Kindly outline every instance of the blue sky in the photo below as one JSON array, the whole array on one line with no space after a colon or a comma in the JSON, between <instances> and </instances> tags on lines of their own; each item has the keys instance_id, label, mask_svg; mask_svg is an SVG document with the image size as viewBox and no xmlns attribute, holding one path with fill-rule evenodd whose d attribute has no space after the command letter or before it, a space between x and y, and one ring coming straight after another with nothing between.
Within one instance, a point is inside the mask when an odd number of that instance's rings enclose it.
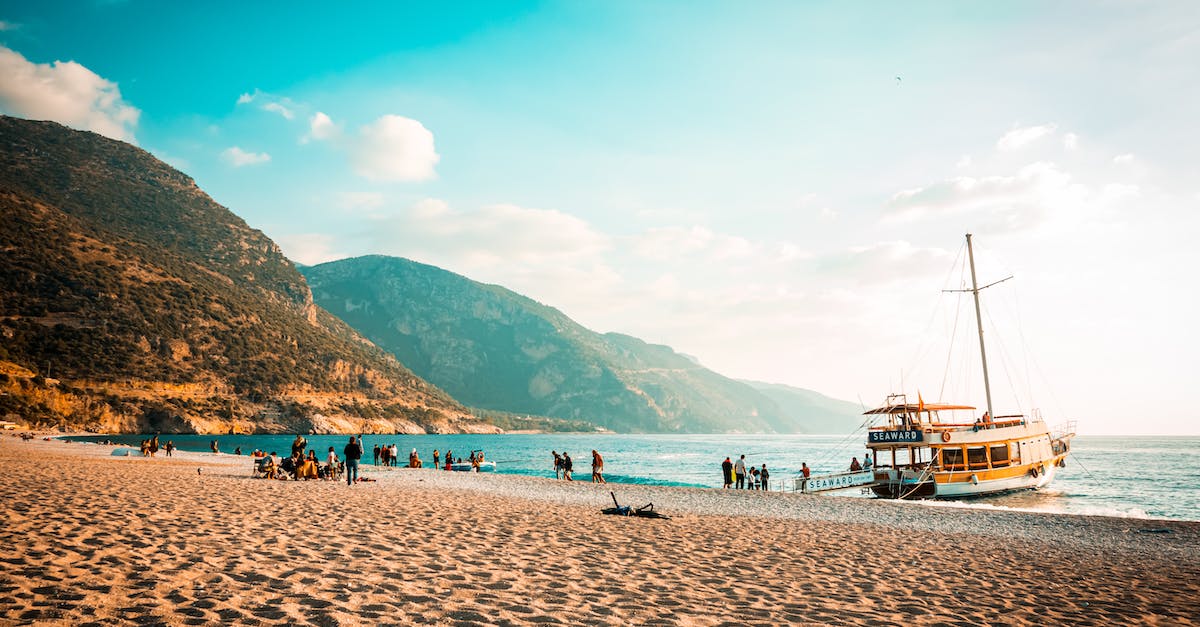
<instances>
[{"instance_id":1,"label":"blue sky","mask_svg":"<svg viewBox=\"0 0 1200 627\"><path fill-rule=\"evenodd\" d=\"M1196 112L1200 103L1200 9L1190 2L806 3L565 2L420 4L166 3L127 2L0 3L0 111L24 117L50 119L136 143L191 175L210 195L279 242L289 256L304 264L375 252L413 258L531 295L599 331L619 331L673 346L726 375L787 383L870 404L892 390L981 404L979 384L941 390L948 360L939 344L954 328L942 294L967 230L977 233L984 276L1011 272L1018 279L994 290L997 360L1010 356L1012 369L998 368L1019 410L1039 406L1049 419L1078 418L1085 433L1197 433L1189 389L1200 373L1189 357L1200 345L1191 285L1200 260L1191 240L1200 225ZM966 358L952 379L975 380Z\"/></svg>"}]
</instances>

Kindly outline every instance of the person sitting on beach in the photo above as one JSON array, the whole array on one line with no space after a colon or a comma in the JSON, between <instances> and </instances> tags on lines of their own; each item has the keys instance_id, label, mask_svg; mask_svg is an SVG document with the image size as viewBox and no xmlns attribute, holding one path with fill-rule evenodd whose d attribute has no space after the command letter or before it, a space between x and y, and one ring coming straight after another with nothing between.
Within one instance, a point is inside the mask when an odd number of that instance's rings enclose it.
<instances>
[{"instance_id":1,"label":"person sitting on beach","mask_svg":"<svg viewBox=\"0 0 1200 627\"><path fill-rule=\"evenodd\" d=\"M413 448L410 453L409 462L409 468L422 468L422 463L417 452L417 448Z\"/></svg>"},{"instance_id":2,"label":"person sitting on beach","mask_svg":"<svg viewBox=\"0 0 1200 627\"><path fill-rule=\"evenodd\" d=\"M849 471L861 471L862 467L857 457L853 457L850 466Z\"/></svg>"},{"instance_id":3,"label":"person sitting on beach","mask_svg":"<svg viewBox=\"0 0 1200 627\"><path fill-rule=\"evenodd\" d=\"M306 480L319 478L319 463L314 450L309 450L307 456L301 459L296 474L298 480L302 478Z\"/></svg>"},{"instance_id":4,"label":"person sitting on beach","mask_svg":"<svg viewBox=\"0 0 1200 627\"><path fill-rule=\"evenodd\" d=\"M264 473L268 479L274 479L278 478L280 469L280 461L275 452L272 452L266 459L263 465L263 469Z\"/></svg>"}]
</instances>

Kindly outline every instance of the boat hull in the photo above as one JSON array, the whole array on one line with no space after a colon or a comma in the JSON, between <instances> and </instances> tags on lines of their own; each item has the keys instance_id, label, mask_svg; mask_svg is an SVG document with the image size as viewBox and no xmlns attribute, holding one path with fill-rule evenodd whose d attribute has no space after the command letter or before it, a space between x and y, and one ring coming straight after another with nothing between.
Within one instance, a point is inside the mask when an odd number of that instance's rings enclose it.
<instances>
[{"instance_id":1,"label":"boat hull","mask_svg":"<svg viewBox=\"0 0 1200 627\"><path fill-rule=\"evenodd\" d=\"M473 470L473 465L467 461L463 463L455 463L450 465L450 469L453 471L464 472L469 472ZM478 468L478 472L494 472L496 468L496 462L487 461L480 464Z\"/></svg>"}]
</instances>

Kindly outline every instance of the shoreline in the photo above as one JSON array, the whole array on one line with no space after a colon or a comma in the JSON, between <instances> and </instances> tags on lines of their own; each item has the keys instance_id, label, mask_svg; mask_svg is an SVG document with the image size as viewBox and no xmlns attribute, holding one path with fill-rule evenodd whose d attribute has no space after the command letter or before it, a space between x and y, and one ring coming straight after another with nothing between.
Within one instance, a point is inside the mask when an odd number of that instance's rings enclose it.
<instances>
[{"instance_id":1,"label":"shoreline","mask_svg":"<svg viewBox=\"0 0 1200 627\"><path fill-rule=\"evenodd\" d=\"M0 541L16 549L0 568L0 624L47 621L51 624L258 624L284 621L314 624L607 624L718 625L732 620L746 625L805 624L957 624L1134 623L1195 624L1200 605L1200 523L1054 514L921 507L903 503L794 494L561 481L534 477L366 467L375 484L251 480L249 457L181 452L171 458L111 457L109 446L0 437L0 461L10 472L0 490L9 523L0 532ZM653 503L670 521L600 515L599 509L611 506L610 488L625 506Z\"/></svg>"}]
</instances>

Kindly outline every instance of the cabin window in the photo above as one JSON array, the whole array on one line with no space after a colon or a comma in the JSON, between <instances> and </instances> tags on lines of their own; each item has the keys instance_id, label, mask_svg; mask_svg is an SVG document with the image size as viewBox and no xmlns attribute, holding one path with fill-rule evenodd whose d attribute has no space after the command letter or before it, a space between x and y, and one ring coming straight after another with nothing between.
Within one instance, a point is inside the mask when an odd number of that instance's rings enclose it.
<instances>
[{"instance_id":1,"label":"cabin window","mask_svg":"<svg viewBox=\"0 0 1200 627\"><path fill-rule=\"evenodd\" d=\"M967 447L967 460L968 464L971 469L984 469L988 468L987 451L986 447Z\"/></svg>"},{"instance_id":2,"label":"cabin window","mask_svg":"<svg viewBox=\"0 0 1200 627\"><path fill-rule=\"evenodd\" d=\"M1009 448L1008 444L992 445L990 449L991 460L993 467L1009 466Z\"/></svg>"},{"instance_id":3,"label":"cabin window","mask_svg":"<svg viewBox=\"0 0 1200 627\"><path fill-rule=\"evenodd\" d=\"M1021 464L1021 457L1020 442L1011 442L1010 445L1010 460L1009 460L1011 464Z\"/></svg>"},{"instance_id":4,"label":"cabin window","mask_svg":"<svg viewBox=\"0 0 1200 627\"><path fill-rule=\"evenodd\" d=\"M941 449L942 461L942 467L948 470L960 470L965 468L963 456L963 452L961 448L951 448L947 447Z\"/></svg>"}]
</instances>

